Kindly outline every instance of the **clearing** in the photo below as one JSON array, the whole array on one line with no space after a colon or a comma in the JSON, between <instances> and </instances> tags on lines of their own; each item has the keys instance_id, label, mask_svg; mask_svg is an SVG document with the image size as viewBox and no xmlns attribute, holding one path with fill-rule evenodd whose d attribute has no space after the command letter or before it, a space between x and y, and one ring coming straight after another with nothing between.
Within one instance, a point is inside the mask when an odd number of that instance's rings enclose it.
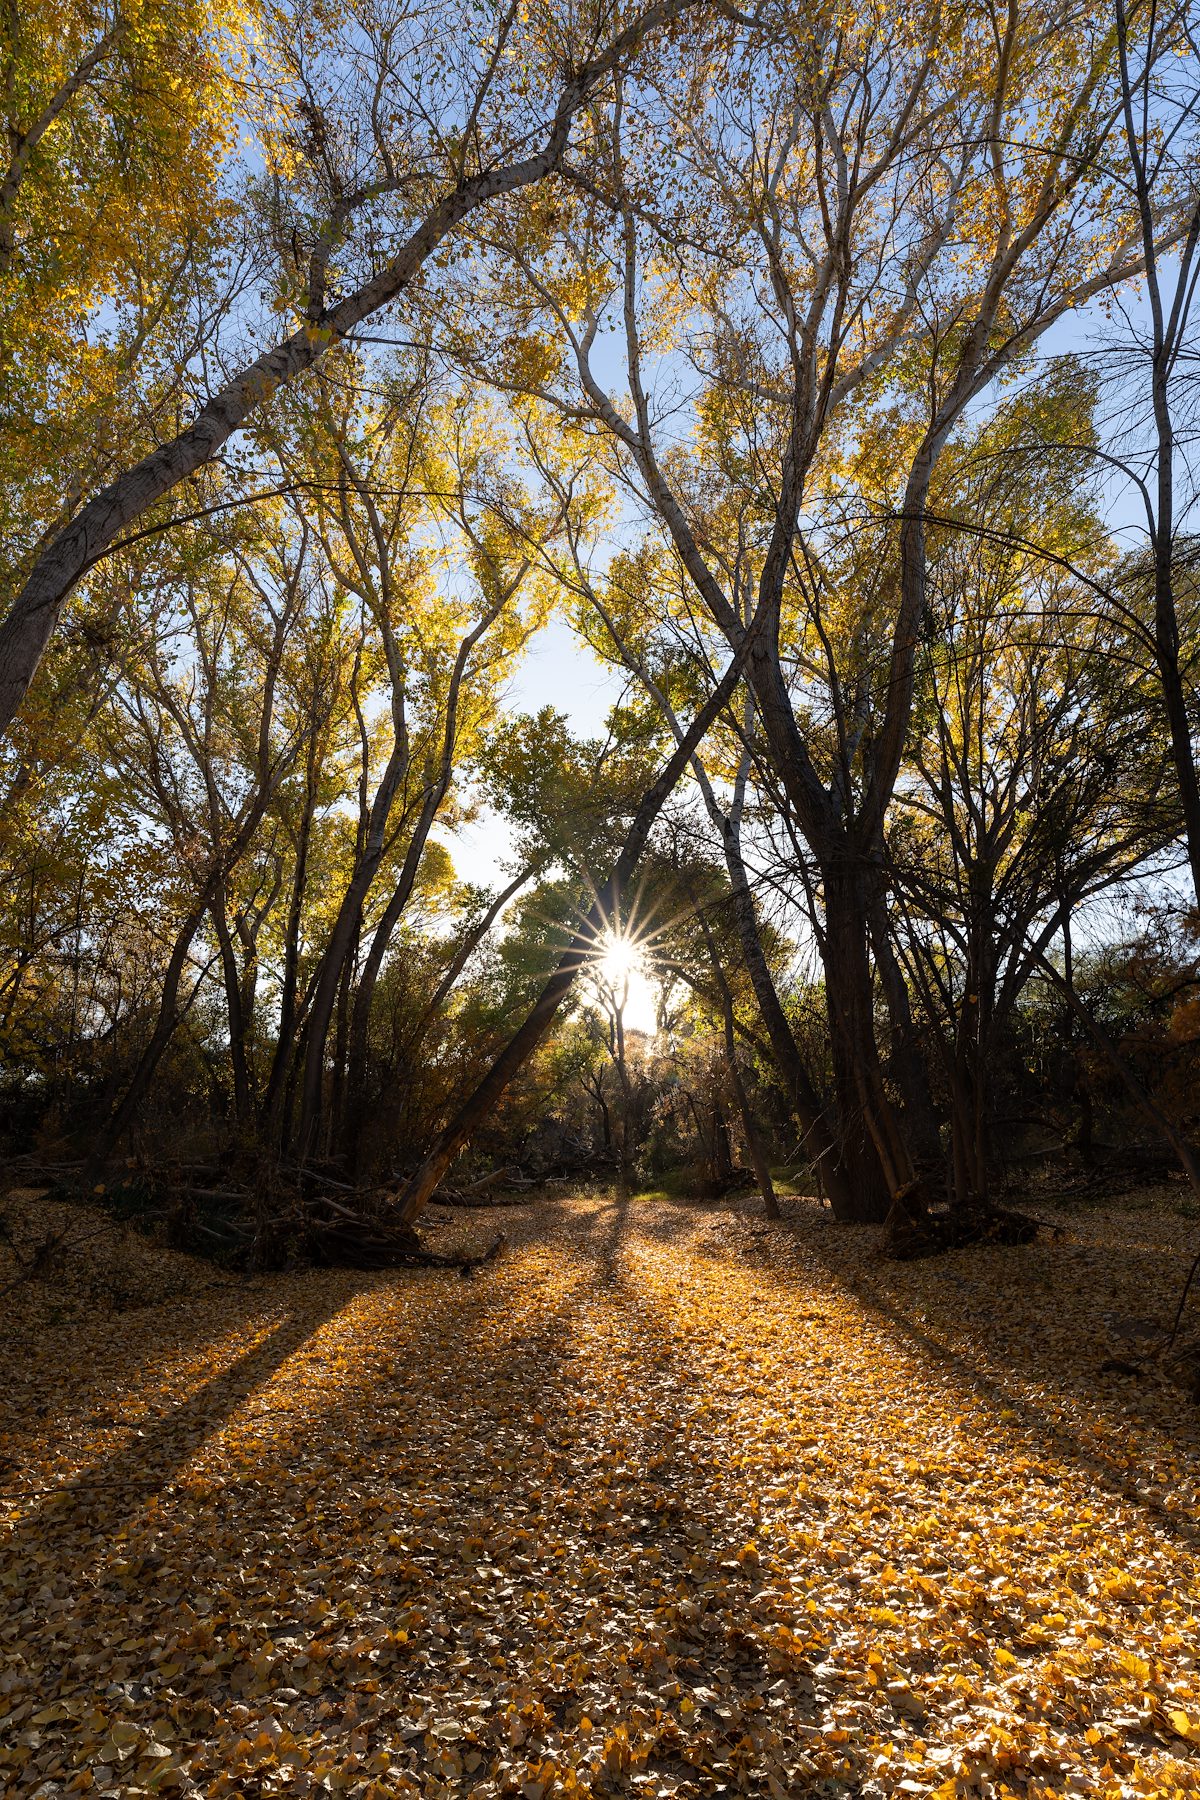
<instances>
[{"instance_id":1,"label":"clearing","mask_svg":"<svg viewBox=\"0 0 1200 1800\"><path fill-rule=\"evenodd\" d=\"M1168 1310L1195 1228L1169 1207L1088 1212L1022 1249L974 1249L920 1265L879 1265L868 1233L834 1227L812 1202L791 1202L779 1226L744 1210L594 1197L503 1210L508 1252L472 1281L441 1271L236 1278L130 1239L106 1265L103 1223L50 1280L22 1283L5 1297L0 1590L0 1786L6 1794L450 1796L624 1794L647 1796L1200 1793L1198 1412L1156 1372L1101 1371L1130 1315ZM27 1199L28 1231L66 1210Z\"/></svg>"}]
</instances>

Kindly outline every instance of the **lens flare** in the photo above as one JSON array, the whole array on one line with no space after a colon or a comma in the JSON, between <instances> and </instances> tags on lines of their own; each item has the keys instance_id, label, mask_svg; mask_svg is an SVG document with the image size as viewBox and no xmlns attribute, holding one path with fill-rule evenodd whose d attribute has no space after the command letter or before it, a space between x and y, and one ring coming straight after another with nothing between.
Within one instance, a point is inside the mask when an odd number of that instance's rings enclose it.
<instances>
[{"instance_id":1,"label":"lens flare","mask_svg":"<svg viewBox=\"0 0 1200 1800\"><path fill-rule=\"evenodd\" d=\"M607 995L607 1005L620 1008L626 1029L654 1036L657 1029L657 1007L651 975L651 964L644 944L630 935L607 930L595 945L594 979L599 989Z\"/></svg>"},{"instance_id":2,"label":"lens flare","mask_svg":"<svg viewBox=\"0 0 1200 1800\"><path fill-rule=\"evenodd\" d=\"M613 935L606 938L602 944L599 966L602 979L611 987L620 988L627 984L635 974L644 973L644 959L640 946L627 938Z\"/></svg>"}]
</instances>

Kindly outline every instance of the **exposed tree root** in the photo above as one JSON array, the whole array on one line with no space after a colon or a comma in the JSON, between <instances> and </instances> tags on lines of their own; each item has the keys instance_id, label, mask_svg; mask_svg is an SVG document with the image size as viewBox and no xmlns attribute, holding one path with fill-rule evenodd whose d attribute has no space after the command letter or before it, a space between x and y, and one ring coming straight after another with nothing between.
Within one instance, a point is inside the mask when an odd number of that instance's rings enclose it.
<instances>
[{"instance_id":1,"label":"exposed tree root","mask_svg":"<svg viewBox=\"0 0 1200 1800\"><path fill-rule=\"evenodd\" d=\"M995 1205L933 1206L926 1204L919 1184L913 1184L896 1195L884 1226L883 1252L893 1260L910 1260L933 1256L978 1243L1019 1244L1033 1241L1041 1223L1027 1214Z\"/></svg>"}]
</instances>

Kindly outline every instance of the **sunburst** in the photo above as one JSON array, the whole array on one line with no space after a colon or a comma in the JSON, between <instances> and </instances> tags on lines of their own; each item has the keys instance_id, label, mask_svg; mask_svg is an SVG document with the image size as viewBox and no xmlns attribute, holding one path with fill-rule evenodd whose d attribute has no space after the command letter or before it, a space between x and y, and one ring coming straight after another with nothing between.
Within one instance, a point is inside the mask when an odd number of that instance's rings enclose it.
<instances>
[{"instance_id":1,"label":"sunburst","mask_svg":"<svg viewBox=\"0 0 1200 1800\"><path fill-rule=\"evenodd\" d=\"M614 909L603 928L595 937L589 963L590 984L608 1009L618 1011L626 1028L655 1035L657 1028L657 1008L653 983L654 969L650 934L639 929L636 904L632 912L623 916L620 910Z\"/></svg>"},{"instance_id":2,"label":"sunburst","mask_svg":"<svg viewBox=\"0 0 1200 1800\"><path fill-rule=\"evenodd\" d=\"M645 946L630 937L607 931L601 939L597 947L596 967L601 978L608 986L618 991L629 986L636 977L647 977Z\"/></svg>"}]
</instances>

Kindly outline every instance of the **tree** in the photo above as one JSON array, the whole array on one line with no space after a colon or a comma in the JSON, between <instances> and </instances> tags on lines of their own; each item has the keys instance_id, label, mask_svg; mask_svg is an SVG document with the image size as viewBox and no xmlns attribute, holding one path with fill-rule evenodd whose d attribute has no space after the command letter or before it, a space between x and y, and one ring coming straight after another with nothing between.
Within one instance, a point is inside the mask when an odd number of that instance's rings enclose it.
<instances>
[{"instance_id":1,"label":"tree","mask_svg":"<svg viewBox=\"0 0 1200 1800\"><path fill-rule=\"evenodd\" d=\"M0 92L5 148L0 185L0 579L12 597L89 492L104 487L121 463L144 453L164 431L170 435L189 388L189 369L220 311L225 261L232 251L231 176L242 65L240 8L223 0L140 0L139 4L38 3L7 6L0 22Z\"/></svg>"},{"instance_id":2,"label":"tree","mask_svg":"<svg viewBox=\"0 0 1200 1800\"><path fill-rule=\"evenodd\" d=\"M281 387L285 389L409 289L430 260L478 210L546 178L562 164L576 118L653 33L685 15L692 0L661 0L628 18L611 6L564 40L557 17L511 7L494 15L482 41L446 21L457 52L444 59L445 34L431 31L421 8L396 21L369 17L349 60L351 79L329 80L341 46L329 43L324 12L271 12L271 46L282 73L259 94L281 108L267 123L265 208L293 252L276 300L290 328L213 387L184 428L155 431L153 448L100 485L64 496L69 515L37 546L0 632L0 730L8 729L73 588L122 536L145 519L161 527L158 503L218 460L229 441ZM208 386L202 361L196 385ZM343 96L337 113L330 95Z\"/></svg>"},{"instance_id":3,"label":"tree","mask_svg":"<svg viewBox=\"0 0 1200 1800\"><path fill-rule=\"evenodd\" d=\"M950 445L933 496L930 534L929 603L919 660L913 748L887 838L896 947L937 1049L948 1105L953 1191L960 1202L986 1205L993 1148L993 1085L1001 1046L1020 996L1060 933L1070 966L1073 920L1096 896L1146 868L1171 842L1177 819L1165 796L1167 760L1148 687L1119 658L1127 633L1121 613L1103 605L1102 582L1113 551L1071 464L1059 458L1054 481L1029 450L1037 417L1056 410L1075 417L1066 436L1087 437L1093 384L1068 364L1034 391L1018 395L987 428Z\"/></svg>"},{"instance_id":4,"label":"tree","mask_svg":"<svg viewBox=\"0 0 1200 1800\"><path fill-rule=\"evenodd\" d=\"M904 754L926 588L925 508L936 463L964 413L1067 312L1141 266L1131 220L1117 206L1102 160L1119 118L1112 41L1060 7L945 12L939 5L915 15L773 22L771 31L704 35L682 80L652 109L627 103L621 83L596 123L596 154L573 175L574 197L546 254L543 199L530 201L522 230L494 233L512 293L532 294L497 358L480 351L494 378L606 433L629 488L668 538L701 607L732 648L744 641L747 593L767 623L747 660L748 678L779 786L819 871L829 1029L834 1055L840 1157L860 1215L877 1218L914 1178L913 1157L884 1085L875 1038L870 922L879 910L880 837ZM860 635L833 630L823 576L822 505L842 488L847 447L869 433L892 435L888 611L871 636L879 657L869 672L853 668ZM613 399L597 356L610 327L623 339L625 394ZM680 453L680 408L693 419L700 462ZM679 366L684 343L691 358L690 382ZM703 217L703 242L683 221Z\"/></svg>"}]
</instances>

